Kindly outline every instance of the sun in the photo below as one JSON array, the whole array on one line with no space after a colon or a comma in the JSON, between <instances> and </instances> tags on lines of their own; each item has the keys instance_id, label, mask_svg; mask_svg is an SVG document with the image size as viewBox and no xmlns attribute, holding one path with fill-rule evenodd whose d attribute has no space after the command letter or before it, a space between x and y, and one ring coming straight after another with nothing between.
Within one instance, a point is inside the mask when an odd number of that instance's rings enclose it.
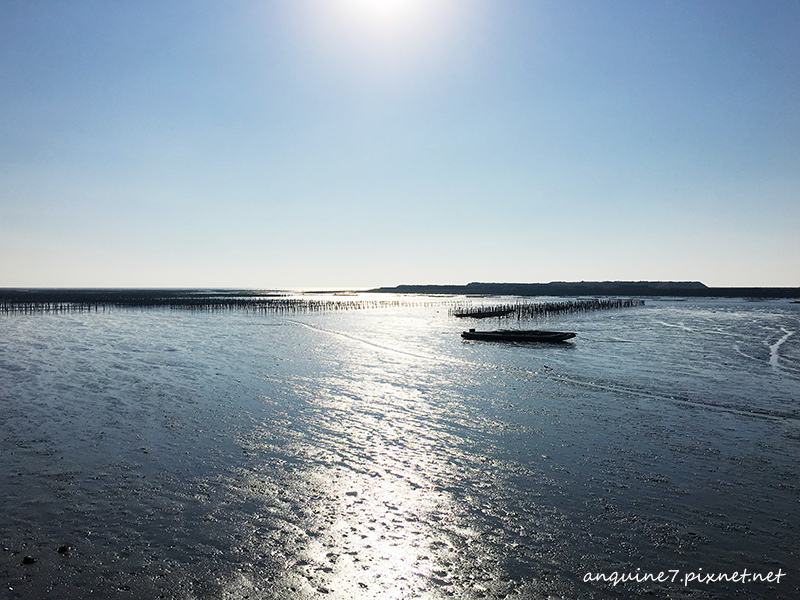
<instances>
[{"instance_id":1,"label":"sun","mask_svg":"<svg viewBox=\"0 0 800 600\"><path fill-rule=\"evenodd\" d=\"M341 0L344 9L349 17L361 26L383 34L393 31L401 31L408 27L412 27L421 20L425 18L427 10L432 4L430 0L426 4L425 0Z\"/></svg>"},{"instance_id":2,"label":"sun","mask_svg":"<svg viewBox=\"0 0 800 600\"><path fill-rule=\"evenodd\" d=\"M303 9L296 12L311 57L327 77L335 76L337 82L347 85L353 83L366 85L372 90L412 90L414 81L420 82L445 68L464 31L460 0L298 0L296 5Z\"/></svg>"},{"instance_id":3,"label":"sun","mask_svg":"<svg viewBox=\"0 0 800 600\"><path fill-rule=\"evenodd\" d=\"M355 10L369 14L377 18L396 18L408 13L420 10L426 3L422 0L343 0Z\"/></svg>"}]
</instances>

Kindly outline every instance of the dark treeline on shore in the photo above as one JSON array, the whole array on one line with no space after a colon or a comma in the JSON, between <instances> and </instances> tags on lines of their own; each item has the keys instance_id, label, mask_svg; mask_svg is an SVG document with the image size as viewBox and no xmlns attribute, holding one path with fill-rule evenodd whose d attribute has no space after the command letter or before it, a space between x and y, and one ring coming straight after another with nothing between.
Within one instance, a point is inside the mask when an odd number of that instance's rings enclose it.
<instances>
[{"instance_id":1,"label":"dark treeline on shore","mask_svg":"<svg viewBox=\"0 0 800 600\"><path fill-rule=\"evenodd\" d=\"M800 298L800 287L709 287L700 282L622 281L607 281L605 282L561 282L539 283L483 283L475 282L464 285L403 285L373 289L368 291L382 293L402 293L464 295L533 296L623 296L718 297L741 298Z\"/></svg>"}]
</instances>

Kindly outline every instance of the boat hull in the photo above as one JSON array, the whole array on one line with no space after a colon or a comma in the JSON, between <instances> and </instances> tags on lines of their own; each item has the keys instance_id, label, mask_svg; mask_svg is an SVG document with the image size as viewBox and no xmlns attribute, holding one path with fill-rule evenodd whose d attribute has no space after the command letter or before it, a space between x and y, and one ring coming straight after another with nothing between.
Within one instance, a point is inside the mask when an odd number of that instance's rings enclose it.
<instances>
[{"instance_id":1,"label":"boat hull","mask_svg":"<svg viewBox=\"0 0 800 600\"><path fill-rule=\"evenodd\" d=\"M533 342L560 343L575 337L577 333L571 332L566 332L535 330L504 330L478 331L471 329L467 331L462 332L461 337L468 340L492 341L507 342Z\"/></svg>"}]
</instances>

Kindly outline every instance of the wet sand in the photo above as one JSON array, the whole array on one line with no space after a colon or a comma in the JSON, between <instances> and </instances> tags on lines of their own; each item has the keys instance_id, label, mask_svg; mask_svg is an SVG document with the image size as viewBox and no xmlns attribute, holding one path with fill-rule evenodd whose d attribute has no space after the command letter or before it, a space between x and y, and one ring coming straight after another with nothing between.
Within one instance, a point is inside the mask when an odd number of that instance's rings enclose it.
<instances>
[{"instance_id":1,"label":"wet sand","mask_svg":"<svg viewBox=\"0 0 800 600\"><path fill-rule=\"evenodd\" d=\"M715 312L691 317L719 319L720 332L713 343L691 334L698 324L673 311L583 317L575 344L554 349L463 343L446 311L428 307L282 318L232 312L201 314L166 311L120 311L104 314L20 315L4 318L0 357L2 503L0 577L7 598L641 598L796 598L798 591L798 424L793 367L796 356L791 313L783 331L770 320L749 339ZM584 581L586 574L661 570L733 572L743 569L788 572L779 585L601 583ZM642 326L659 327L645 343ZM673 357L664 352L680 340ZM705 356L702 368L691 357ZM752 366L745 378L740 364Z\"/></svg>"}]
</instances>

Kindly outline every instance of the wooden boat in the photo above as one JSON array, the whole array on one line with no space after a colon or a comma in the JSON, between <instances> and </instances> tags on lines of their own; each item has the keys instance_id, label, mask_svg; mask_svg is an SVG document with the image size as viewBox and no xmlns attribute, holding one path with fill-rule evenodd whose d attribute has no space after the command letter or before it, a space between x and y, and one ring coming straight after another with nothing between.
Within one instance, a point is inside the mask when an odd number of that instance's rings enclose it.
<instances>
[{"instance_id":1,"label":"wooden boat","mask_svg":"<svg viewBox=\"0 0 800 600\"><path fill-rule=\"evenodd\" d=\"M471 328L469 331L462 332L461 337L470 340L495 341L520 342L545 342L554 343L563 342L576 336L575 332L566 332L535 330L506 330L502 329L489 331L477 331Z\"/></svg>"}]
</instances>

